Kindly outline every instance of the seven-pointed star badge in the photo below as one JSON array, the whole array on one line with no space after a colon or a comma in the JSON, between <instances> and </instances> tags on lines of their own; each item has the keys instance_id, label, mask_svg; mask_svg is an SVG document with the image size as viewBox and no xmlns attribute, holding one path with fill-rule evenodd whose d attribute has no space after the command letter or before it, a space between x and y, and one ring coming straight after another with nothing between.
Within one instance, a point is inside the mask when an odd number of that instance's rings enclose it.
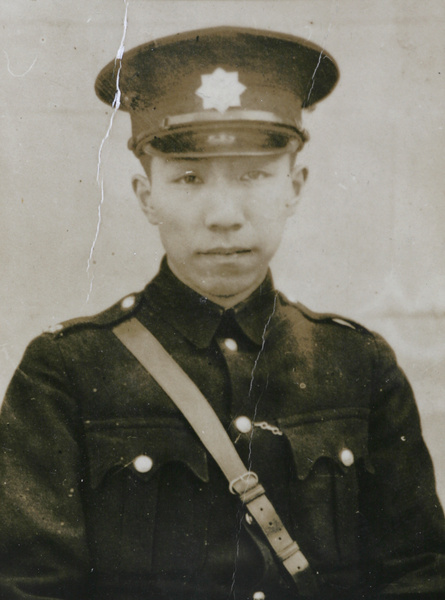
<instances>
[{"instance_id":1,"label":"seven-pointed star badge","mask_svg":"<svg viewBox=\"0 0 445 600\"><path fill-rule=\"evenodd\" d=\"M223 114L229 107L236 107L241 106L240 96L247 88L238 80L238 72L228 72L221 68L217 68L213 73L206 75L201 75L202 84L195 92L203 101L203 109L210 109L214 108Z\"/></svg>"}]
</instances>

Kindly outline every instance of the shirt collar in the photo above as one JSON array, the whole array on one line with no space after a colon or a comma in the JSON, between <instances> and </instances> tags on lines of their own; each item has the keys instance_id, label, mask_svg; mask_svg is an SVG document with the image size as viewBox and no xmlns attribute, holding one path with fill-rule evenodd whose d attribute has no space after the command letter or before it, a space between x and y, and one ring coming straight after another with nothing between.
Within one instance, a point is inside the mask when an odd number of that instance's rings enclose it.
<instances>
[{"instance_id":1,"label":"shirt collar","mask_svg":"<svg viewBox=\"0 0 445 600\"><path fill-rule=\"evenodd\" d=\"M144 294L151 307L162 319L170 324L197 347L204 348L209 346L225 314L234 318L246 336L257 345L262 345L266 328L275 310L277 293L274 289L270 271L257 289L245 300L227 311L222 307L202 296L181 282L171 271L164 256L158 275L146 287Z\"/></svg>"}]
</instances>

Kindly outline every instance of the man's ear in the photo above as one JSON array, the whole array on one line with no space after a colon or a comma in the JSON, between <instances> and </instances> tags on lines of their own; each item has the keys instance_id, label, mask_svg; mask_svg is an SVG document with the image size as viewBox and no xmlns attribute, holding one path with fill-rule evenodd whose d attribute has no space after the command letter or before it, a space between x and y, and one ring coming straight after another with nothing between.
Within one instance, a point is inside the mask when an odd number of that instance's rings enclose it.
<instances>
[{"instance_id":1,"label":"man's ear","mask_svg":"<svg viewBox=\"0 0 445 600\"><path fill-rule=\"evenodd\" d=\"M298 165L294 165L292 169L292 180L294 191L296 196L299 196L308 176L308 171L307 167L302 167Z\"/></svg>"},{"instance_id":2,"label":"man's ear","mask_svg":"<svg viewBox=\"0 0 445 600\"><path fill-rule=\"evenodd\" d=\"M135 194L140 204L141 208L148 220L153 225L159 225L159 220L156 208L154 205L151 192L151 185L150 181L146 176L138 175L132 176L132 186Z\"/></svg>"},{"instance_id":3,"label":"man's ear","mask_svg":"<svg viewBox=\"0 0 445 600\"><path fill-rule=\"evenodd\" d=\"M308 176L308 170L306 167L302 167L298 165L294 165L291 170L292 185L294 193L292 197L288 200L286 204L291 213L293 213L299 201L300 194L303 187Z\"/></svg>"}]
</instances>

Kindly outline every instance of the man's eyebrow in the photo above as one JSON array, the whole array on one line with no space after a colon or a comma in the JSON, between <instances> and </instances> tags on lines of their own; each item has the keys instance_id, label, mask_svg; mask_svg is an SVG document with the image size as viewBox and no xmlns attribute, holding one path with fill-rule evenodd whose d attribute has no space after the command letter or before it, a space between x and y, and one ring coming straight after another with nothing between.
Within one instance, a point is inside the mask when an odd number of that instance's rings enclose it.
<instances>
[{"instance_id":1,"label":"man's eyebrow","mask_svg":"<svg viewBox=\"0 0 445 600\"><path fill-rule=\"evenodd\" d=\"M202 162L206 159L202 158L196 157L189 157L183 156L185 157L177 157L169 159L167 159L167 162L171 164L188 162Z\"/></svg>"}]
</instances>

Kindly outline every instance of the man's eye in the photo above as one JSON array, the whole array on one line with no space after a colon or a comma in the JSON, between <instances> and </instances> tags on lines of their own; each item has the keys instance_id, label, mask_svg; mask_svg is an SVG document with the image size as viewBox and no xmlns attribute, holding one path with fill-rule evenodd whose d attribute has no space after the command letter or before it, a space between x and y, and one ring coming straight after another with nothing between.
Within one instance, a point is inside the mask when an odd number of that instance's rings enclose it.
<instances>
[{"instance_id":1,"label":"man's eye","mask_svg":"<svg viewBox=\"0 0 445 600\"><path fill-rule=\"evenodd\" d=\"M179 177L174 180L174 183L183 184L197 184L202 183L202 179L199 177L194 173L190 172L191 173L186 173Z\"/></svg>"},{"instance_id":2,"label":"man's eye","mask_svg":"<svg viewBox=\"0 0 445 600\"><path fill-rule=\"evenodd\" d=\"M246 173L241 177L241 181L255 181L265 179L270 176L267 172L259 170L257 171L251 171L247 173Z\"/></svg>"}]
</instances>

